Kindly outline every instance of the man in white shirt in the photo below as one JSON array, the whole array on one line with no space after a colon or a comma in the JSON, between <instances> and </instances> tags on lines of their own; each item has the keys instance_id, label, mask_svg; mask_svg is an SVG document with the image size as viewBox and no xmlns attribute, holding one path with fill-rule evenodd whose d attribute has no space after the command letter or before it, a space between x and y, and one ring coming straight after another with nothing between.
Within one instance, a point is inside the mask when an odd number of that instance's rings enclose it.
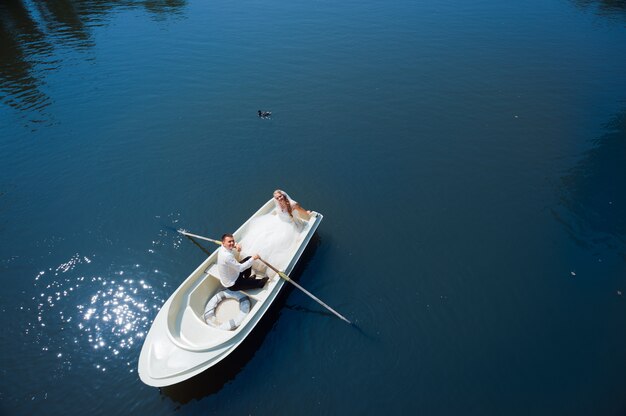
<instances>
[{"instance_id":1,"label":"man in white shirt","mask_svg":"<svg viewBox=\"0 0 626 416\"><path fill-rule=\"evenodd\" d=\"M251 269L253 261L259 258L258 254L247 257L240 262L237 259L242 246L236 244L232 234L224 234L222 237L222 246L218 251L218 256L217 263L220 281L225 288L232 290L243 290L263 287L269 278L257 279L255 275L251 275L252 269Z\"/></svg>"}]
</instances>

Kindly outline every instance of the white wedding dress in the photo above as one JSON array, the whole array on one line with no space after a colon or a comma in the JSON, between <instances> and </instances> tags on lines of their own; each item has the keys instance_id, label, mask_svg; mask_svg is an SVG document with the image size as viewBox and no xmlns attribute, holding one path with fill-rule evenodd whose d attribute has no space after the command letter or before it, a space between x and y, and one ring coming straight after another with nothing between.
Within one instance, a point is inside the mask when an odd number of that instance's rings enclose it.
<instances>
[{"instance_id":1,"label":"white wedding dress","mask_svg":"<svg viewBox=\"0 0 626 416\"><path fill-rule=\"evenodd\" d=\"M292 252L305 225L305 221L299 217L294 208L291 217L287 211L283 211L277 201L274 199L275 207L270 213L252 219L248 226L248 230L243 238L239 243L242 247L241 258L257 254L263 259L282 271L287 267ZM258 273L273 276L274 272L259 261L255 261L252 268ZM293 208L296 203L288 195L287 197Z\"/></svg>"}]
</instances>

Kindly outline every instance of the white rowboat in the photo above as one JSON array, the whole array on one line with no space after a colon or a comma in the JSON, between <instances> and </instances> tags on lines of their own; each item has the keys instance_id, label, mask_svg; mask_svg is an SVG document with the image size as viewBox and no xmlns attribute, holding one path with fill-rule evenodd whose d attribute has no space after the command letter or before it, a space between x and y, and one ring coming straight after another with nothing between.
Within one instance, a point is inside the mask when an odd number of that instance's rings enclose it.
<instances>
[{"instance_id":1,"label":"white rowboat","mask_svg":"<svg viewBox=\"0 0 626 416\"><path fill-rule=\"evenodd\" d=\"M278 275L274 275L263 288L244 291L250 301L250 310L236 330L224 330L208 325L203 318L205 307L210 298L223 288L216 274L217 249L184 281L165 303L157 315L145 340L140 354L138 368L140 379L149 386L164 387L184 381L210 368L225 358L238 347L251 332L268 309L285 283ZM292 271L324 216L316 212L305 225L292 249L291 258L284 264L274 265L288 274ZM248 231L248 226L253 218L270 213L276 207L271 199L234 233L236 241L241 241Z\"/></svg>"}]
</instances>

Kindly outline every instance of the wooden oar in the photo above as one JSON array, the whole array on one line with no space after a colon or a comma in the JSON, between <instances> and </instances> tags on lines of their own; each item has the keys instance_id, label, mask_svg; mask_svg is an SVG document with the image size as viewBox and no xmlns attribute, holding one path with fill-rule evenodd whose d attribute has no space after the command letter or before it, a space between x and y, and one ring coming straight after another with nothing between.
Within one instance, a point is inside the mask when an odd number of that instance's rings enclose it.
<instances>
[{"instance_id":1,"label":"wooden oar","mask_svg":"<svg viewBox=\"0 0 626 416\"><path fill-rule=\"evenodd\" d=\"M285 273L280 271L270 264L261 258L258 259L278 274L282 278L288 282L292 284L310 297L331 312L341 319L349 324L353 324L349 320L337 312L325 303L311 293L300 285L294 281ZM189 236L205 240L220 245L222 243L218 240L212 239L187 232L183 230L178 230L178 232L186 236Z\"/></svg>"},{"instance_id":2,"label":"wooden oar","mask_svg":"<svg viewBox=\"0 0 626 416\"><path fill-rule=\"evenodd\" d=\"M304 288L294 281L286 274L284 272L280 271L270 264L261 258L258 259L273 270L282 278L295 286L314 300L337 316L338 317L349 324L353 324L349 320L337 312L325 303Z\"/></svg>"}]
</instances>

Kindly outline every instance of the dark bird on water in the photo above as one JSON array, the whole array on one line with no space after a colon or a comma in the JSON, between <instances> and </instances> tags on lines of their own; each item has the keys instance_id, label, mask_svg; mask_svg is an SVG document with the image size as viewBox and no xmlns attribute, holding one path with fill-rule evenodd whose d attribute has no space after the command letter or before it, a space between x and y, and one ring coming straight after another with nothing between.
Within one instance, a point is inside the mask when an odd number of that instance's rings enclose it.
<instances>
[{"instance_id":1,"label":"dark bird on water","mask_svg":"<svg viewBox=\"0 0 626 416\"><path fill-rule=\"evenodd\" d=\"M271 117L271 112L267 111L258 110L258 116L261 118L267 118Z\"/></svg>"}]
</instances>

